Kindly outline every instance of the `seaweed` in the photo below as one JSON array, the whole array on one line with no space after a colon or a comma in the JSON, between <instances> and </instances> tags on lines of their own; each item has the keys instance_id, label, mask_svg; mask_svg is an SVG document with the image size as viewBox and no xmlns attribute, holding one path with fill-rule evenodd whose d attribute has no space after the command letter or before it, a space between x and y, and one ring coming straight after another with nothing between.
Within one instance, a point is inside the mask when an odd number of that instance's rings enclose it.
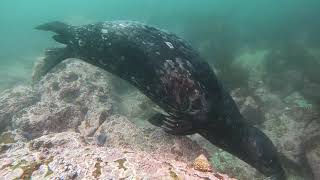
<instances>
[{"instance_id":1,"label":"seaweed","mask_svg":"<svg viewBox=\"0 0 320 180\"><path fill-rule=\"evenodd\" d=\"M101 175L101 162L102 162L101 158L97 158L97 161L94 166L95 168L95 169L92 173L92 177L93 175L96 179L100 177Z\"/></svg>"},{"instance_id":2,"label":"seaweed","mask_svg":"<svg viewBox=\"0 0 320 180\"><path fill-rule=\"evenodd\" d=\"M14 137L12 133L10 132L3 132L0 136L0 145L1 143L5 144L9 144L17 142L16 141L15 142Z\"/></svg>"},{"instance_id":3,"label":"seaweed","mask_svg":"<svg viewBox=\"0 0 320 180\"><path fill-rule=\"evenodd\" d=\"M124 165L125 162L127 161L126 158L121 158L123 159L119 159L115 161L114 162L118 163L118 167L119 169L123 169L125 172L127 169Z\"/></svg>"},{"instance_id":4,"label":"seaweed","mask_svg":"<svg viewBox=\"0 0 320 180\"><path fill-rule=\"evenodd\" d=\"M41 165L47 165L47 167L49 163L52 162L54 157L52 156L51 155L48 159L44 159L40 161L35 161L31 162L31 163L25 160L20 160L17 164L13 165L11 165L11 169L15 169L20 168L23 170L23 173L19 179L30 179L34 171L38 170ZM45 176L47 177L53 173L51 169L48 166L48 171Z\"/></svg>"}]
</instances>

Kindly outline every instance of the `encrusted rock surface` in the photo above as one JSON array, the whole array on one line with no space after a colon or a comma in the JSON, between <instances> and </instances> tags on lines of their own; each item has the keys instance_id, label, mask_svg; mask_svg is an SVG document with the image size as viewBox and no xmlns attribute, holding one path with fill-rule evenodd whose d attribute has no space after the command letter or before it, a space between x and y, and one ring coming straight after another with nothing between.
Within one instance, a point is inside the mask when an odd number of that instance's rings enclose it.
<instances>
[{"instance_id":1,"label":"encrusted rock surface","mask_svg":"<svg viewBox=\"0 0 320 180\"><path fill-rule=\"evenodd\" d=\"M86 136L92 136L97 128L98 128L107 117L111 115L113 109L111 103L112 99L109 97L110 93L110 87L108 83L108 79L106 73L93 66L89 65L84 62L70 59L65 61L57 66L53 71L55 73L49 73L34 87L33 91L37 93L40 101L28 107L17 107L17 110L12 118L12 128L22 130L27 138L34 138L50 132L62 132L68 129L72 129L77 131ZM16 103L21 103L20 99L15 99Z\"/></svg>"},{"instance_id":2,"label":"encrusted rock surface","mask_svg":"<svg viewBox=\"0 0 320 180\"><path fill-rule=\"evenodd\" d=\"M167 134L160 129L151 125L139 127L126 117L118 114L119 110L118 102L114 103L116 96L112 95L110 76L102 70L78 60L70 59L64 61L51 71L38 83L33 88L21 87L3 93L0 100L2 131L0 138L0 177L7 179L53 179L57 178L68 179L140 179L144 178L151 179L199 179L208 178L213 180L218 179L232 179L227 176L216 172L201 172L194 169L192 163L196 157L202 154L209 157L207 151L186 136L175 136ZM135 107L130 110L130 117L135 117L140 109ZM122 103L127 109L123 112L128 112L128 100ZM140 97L147 103L144 97Z\"/></svg>"},{"instance_id":3,"label":"encrusted rock surface","mask_svg":"<svg viewBox=\"0 0 320 180\"><path fill-rule=\"evenodd\" d=\"M1 93L0 94L0 132L6 130L10 129L10 125L12 117L16 114L23 109L33 105L39 101L40 100L39 95L30 88L30 87L19 86L15 88L7 90Z\"/></svg>"},{"instance_id":4,"label":"encrusted rock surface","mask_svg":"<svg viewBox=\"0 0 320 180\"><path fill-rule=\"evenodd\" d=\"M306 159L312 170L313 174L313 178L316 180L320 179L320 136L314 136L307 141L305 142L305 146L304 153Z\"/></svg>"},{"instance_id":5,"label":"encrusted rock surface","mask_svg":"<svg viewBox=\"0 0 320 180\"><path fill-rule=\"evenodd\" d=\"M170 151L162 150L162 152L155 152L137 151L119 146L111 147L99 147L94 145L93 141L86 141L79 133L71 132L62 132L43 136L21 146L11 148L9 152L1 155L0 172L0 177L8 178L43 179L135 179L209 179L213 180L230 179L225 175L214 172L210 173L202 172L196 170L186 162L173 159Z\"/></svg>"},{"instance_id":6,"label":"encrusted rock surface","mask_svg":"<svg viewBox=\"0 0 320 180\"><path fill-rule=\"evenodd\" d=\"M243 179L263 179L264 177L250 166L231 155L213 146L198 135L186 136L181 137L168 135L160 129L149 124L146 120L154 112L151 108L157 108L147 98L128 85L124 85L114 77L100 69L75 59L69 59L61 63L32 88L22 86L2 92L0 96L0 132L4 132L0 137L0 177L15 178L31 177L35 179L54 178L71 178L88 179L97 177L117 179L121 178L146 177L152 179L162 176L174 179L201 179L201 177L228 179L225 175L215 173L219 171ZM238 89L232 91L232 95L237 103L242 114L247 118L249 123L257 126L267 134L275 144L283 156L292 165L284 164L290 173L296 171L289 179L305 179L299 171L309 166L315 177L318 177L319 169L317 155L318 150L317 146L311 146L303 142L313 142L312 137L319 137L319 120L316 107L297 92L293 92L286 97L281 97L269 91L263 82L250 82L251 88L250 94L246 90ZM192 163L200 154L204 154L213 164L213 172L199 172L194 170Z\"/></svg>"}]
</instances>

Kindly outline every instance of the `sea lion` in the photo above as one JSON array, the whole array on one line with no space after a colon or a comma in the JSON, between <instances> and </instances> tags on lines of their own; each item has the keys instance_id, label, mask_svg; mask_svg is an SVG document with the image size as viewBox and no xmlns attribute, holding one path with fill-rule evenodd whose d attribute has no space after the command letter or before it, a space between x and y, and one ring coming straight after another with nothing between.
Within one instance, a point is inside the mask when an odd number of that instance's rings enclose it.
<instances>
[{"instance_id":1,"label":"sea lion","mask_svg":"<svg viewBox=\"0 0 320 180\"><path fill-rule=\"evenodd\" d=\"M167 114L158 114L149 120L152 124L162 127L166 132L177 135L185 135L198 133L215 145L231 153L249 164L267 176L279 180L285 179L285 173L280 163L275 146L262 131L246 123L239 111L234 101L218 79L206 61L201 58L198 52L191 47L188 43L175 35L141 23L129 21L119 21L103 22L80 26L73 26L57 21L37 26L36 29L55 32L53 39L60 43L65 44L65 48L49 50L47 55L52 57L49 62L44 63L42 71L35 77L40 77L61 61L71 57L78 58L103 69L129 82L164 110Z\"/></svg>"}]
</instances>

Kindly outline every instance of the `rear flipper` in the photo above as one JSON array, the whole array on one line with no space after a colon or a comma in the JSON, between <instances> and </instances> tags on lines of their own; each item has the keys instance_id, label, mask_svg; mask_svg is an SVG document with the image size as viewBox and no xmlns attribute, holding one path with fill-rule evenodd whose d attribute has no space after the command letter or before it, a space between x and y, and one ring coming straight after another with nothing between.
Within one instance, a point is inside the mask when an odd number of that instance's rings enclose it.
<instances>
[{"instance_id":1,"label":"rear flipper","mask_svg":"<svg viewBox=\"0 0 320 180\"><path fill-rule=\"evenodd\" d=\"M45 55L45 56L37 61L34 66L33 70L32 79L32 83L33 85L40 81L43 76L47 74L50 70L62 61L68 58L70 54L68 48L52 48L54 49L50 49L46 50Z\"/></svg>"},{"instance_id":2,"label":"rear flipper","mask_svg":"<svg viewBox=\"0 0 320 180\"><path fill-rule=\"evenodd\" d=\"M40 30L47 31L51 31L61 35L68 35L70 32L70 30L72 26L69 25L62 22L56 21L52 21L54 22L49 22L38 26L36 27L35 28L35 29Z\"/></svg>"},{"instance_id":3,"label":"rear flipper","mask_svg":"<svg viewBox=\"0 0 320 180\"><path fill-rule=\"evenodd\" d=\"M149 122L154 125L160 127L166 132L173 135L190 135L196 133L196 131L194 130L191 122L186 120L182 120L174 119L174 117L164 115L160 113L158 113L148 119Z\"/></svg>"},{"instance_id":4,"label":"rear flipper","mask_svg":"<svg viewBox=\"0 0 320 180\"><path fill-rule=\"evenodd\" d=\"M73 30L74 30L73 26L57 21L52 21L54 22L45 23L34 28L38 30L50 31L56 33L53 37L54 40L60 43L67 45L65 48L54 48L46 50L45 55L45 57L41 59L35 64L32 77L32 82L33 86L36 83L47 73L54 67L59 63L65 59L69 58L71 53L70 48L70 44L68 44L72 41L73 37Z\"/></svg>"}]
</instances>

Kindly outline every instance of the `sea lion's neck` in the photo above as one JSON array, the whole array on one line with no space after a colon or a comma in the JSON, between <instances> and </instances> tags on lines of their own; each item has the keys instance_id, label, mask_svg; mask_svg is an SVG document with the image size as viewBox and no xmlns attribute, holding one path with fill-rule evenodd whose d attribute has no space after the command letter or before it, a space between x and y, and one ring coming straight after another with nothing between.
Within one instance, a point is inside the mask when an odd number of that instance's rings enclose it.
<instances>
[{"instance_id":1,"label":"sea lion's neck","mask_svg":"<svg viewBox=\"0 0 320 180\"><path fill-rule=\"evenodd\" d=\"M220 106L218 112L217 110L218 118L214 120L209 120L207 125L199 128L199 133L213 144L236 156L254 167L265 175L271 177L270 179L279 180L285 180L285 173L281 166L276 148L268 137L260 130L248 123L240 113L236 104L228 92L222 87Z\"/></svg>"}]
</instances>

